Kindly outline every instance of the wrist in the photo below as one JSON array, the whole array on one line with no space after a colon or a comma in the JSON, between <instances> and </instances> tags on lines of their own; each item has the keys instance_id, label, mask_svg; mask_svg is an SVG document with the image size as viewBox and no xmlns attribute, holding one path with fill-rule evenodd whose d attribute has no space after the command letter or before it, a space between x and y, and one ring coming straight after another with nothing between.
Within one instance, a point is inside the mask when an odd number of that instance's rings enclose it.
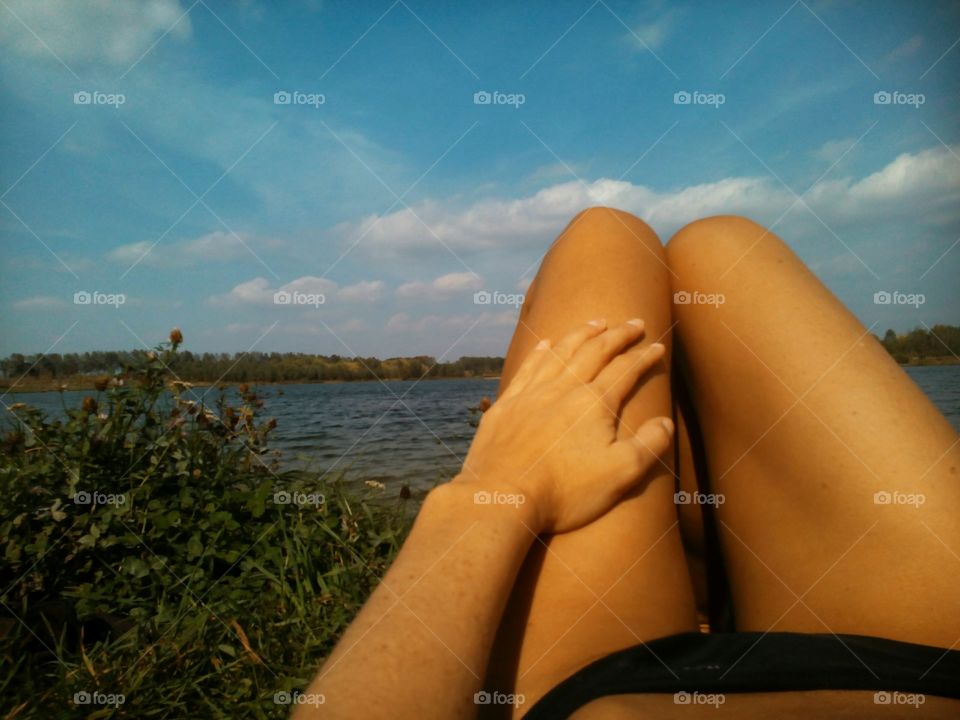
<instances>
[{"instance_id":1,"label":"wrist","mask_svg":"<svg viewBox=\"0 0 960 720\"><path fill-rule=\"evenodd\" d=\"M435 505L443 505L447 511L456 513L458 517L480 522L514 522L532 536L540 534L544 528L544 520L541 503L537 499L509 482L491 479L478 480L461 474L456 476L449 482L434 488L428 497L428 501L432 498Z\"/></svg>"}]
</instances>

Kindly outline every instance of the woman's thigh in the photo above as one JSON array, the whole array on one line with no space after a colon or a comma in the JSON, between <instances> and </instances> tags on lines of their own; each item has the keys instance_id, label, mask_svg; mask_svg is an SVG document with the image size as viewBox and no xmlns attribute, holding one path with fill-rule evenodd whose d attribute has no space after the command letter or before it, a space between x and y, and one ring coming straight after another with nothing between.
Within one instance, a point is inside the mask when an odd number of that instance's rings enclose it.
<instances>
[{"instance_id":1,"label":"woman's thigh","mask_svg":"<svg viewBox=\"0 0 960 720\"><path fill-rule=\"evenodd\" d=\"M719 531L732 590L738 627L745 630L785 630L868 634L947 647L960 641L960 448L956 432L870 333L775 235L747 219L717 216L688 225L671 240L667 249L676 301L674 306L679 352L704 437L712 489L724 503L718 507Z\"/></svg>"},{"instance_id":2,"label":"woman's thigh","mask_svg":"<svg viewBox=\"0 0 960 720\"><path fill-rule=\"evenodd\" d=\"M604 517L577 531L550 537L536 543L520 574L504 618L492 656L489 682L491 689L525 694L526 706L578 668L599 657L645 640L696 628L694 602L679 535L673 496L675 479L669 457L650 474L638 489ZM550 248L528 293L505 363L501 389L507 385L526 353L543 337L555 340L577 325L596 318L604 318L612 325L637 316L645 321L646 333L640 344L659 342L671 346L670 279L661 242L643 222L627 213L596 207L578 215ZM619 435L630 433L649 417L672 414L668 360L645 378L621 411Z\"/></svg>"}]
</instances>

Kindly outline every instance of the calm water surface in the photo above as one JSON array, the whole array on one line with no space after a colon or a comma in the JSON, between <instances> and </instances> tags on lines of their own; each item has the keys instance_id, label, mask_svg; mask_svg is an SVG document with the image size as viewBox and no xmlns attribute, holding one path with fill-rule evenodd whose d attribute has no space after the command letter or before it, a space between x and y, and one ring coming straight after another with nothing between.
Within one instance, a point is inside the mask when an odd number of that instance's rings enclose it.
<instances>
[{"instance_id":1,"label":"calm water surface","mask_svg":"<svg viewBox=\"0 0 960 720\"><path fill-rule=\"evenodd\" d=\"M285 467L344 474L348 480L377 479L391 486L405 484L422 491L458 471L473 435L470 410L484 396L495 397L498 380L446 380L264 386L262 417L276 417L279 424L272 437L274 447L282 450ZM908 374L960 432L960 366L906 367ZM17 393L14 400L29 403L55 415L63 412L59 393ZM67 392L63 398L70 407L79 403L86 392ZM216 393L210 392L206 399L212 401Z\"/></svg>"}]
</instances>

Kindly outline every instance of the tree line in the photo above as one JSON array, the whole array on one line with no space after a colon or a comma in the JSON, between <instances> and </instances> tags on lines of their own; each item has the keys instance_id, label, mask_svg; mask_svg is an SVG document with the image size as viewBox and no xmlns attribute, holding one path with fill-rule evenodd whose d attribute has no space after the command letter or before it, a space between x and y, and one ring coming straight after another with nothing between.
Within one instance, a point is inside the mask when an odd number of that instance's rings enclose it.
<instances>
[{"instance_id":1,"label":"tree line","mask_svg":"<svg viewBox=\"0 0 960 720\"><path fill-rule=\"evenodd\" d=\"M888 329L880 342L891 355L900 363L907 363L914 359L932 358L950 356L956 357L960 356L960 327L939 324L929 328L917 328L905 334L897 334L893 329Z\"/></svg>"},{"instance_id":2,"label":"tree line","mask_svg":"<svg viewBox=\"0 0 960 720\"><path fill-rule=\"evenodd\" d=\"M465 378L500 375L504 358L464 356L455 361L441 362L430 356L379 359L374 357L349 357L300 353L256 352L234 353L196 353L180 350L171 369L183 380L191 382L309 382L381 380L404 380L421 378ZM97 351L81 353L13 354L0 361L0 372L5 380L13 380L24 376L34 379L64 380L79 377L112 374L143 362L149 350ZM960 326L936 325L929 329L918 328L904 334L889 330L878 340L898 362L906 363L919 359L960 355Z\"/></svg>"},{"instance_id":3,"label":"tree line","mask_svg":"<svg viewBox=\"0 0 960 720\"><path fill-rule=\"evenodd\" d=\"M462 357L455 361L441 362L430 356L379 359L374 357L348 357L299 353L257 352L233 353L195 353L180 350L170 368L180 379L190 382L317 382L375 380L402 380L422 378L466 378L500 375L504 358L494 357ZM147 357L147 350L99 351L79 353L25 355L16 353L0 361L0 371L5 379L12 381L23 376L38 380L63 380L87 376L110 375L141 364Z\"/></svg>"}]
</instances>

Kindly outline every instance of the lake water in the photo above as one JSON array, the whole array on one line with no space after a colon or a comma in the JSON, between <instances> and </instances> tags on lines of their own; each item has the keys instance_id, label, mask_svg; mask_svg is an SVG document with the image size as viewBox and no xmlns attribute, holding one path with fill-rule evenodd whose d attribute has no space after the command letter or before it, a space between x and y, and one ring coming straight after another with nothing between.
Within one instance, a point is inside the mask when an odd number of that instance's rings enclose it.
<instances>
[{"instance_id":1,"label":"lake water","mask_svg":"<svg viewBox=\"0 0 960 720\"><path fill-rule=\"evenodd\" d=\"M453 379L445 380L327 384L302 384L262 387L265 403L261 417L276 417L279 423L273 435L273 446L283 451L284 466L320 472L344 473L348 480L375 479L385 482L390 490L403 483L421 491L457 473L474 432L469 408L477 405L482 396L495 397L498 380ZM960 432L960 365L905 368L909 375ZM18 393L3 400L25 402L54 414L62 413L59 393ZM66 403L73 407L89 392L64 392ZM206 399L212 401L216 393L211 391Z\"/></svg>"}]
</instances>

